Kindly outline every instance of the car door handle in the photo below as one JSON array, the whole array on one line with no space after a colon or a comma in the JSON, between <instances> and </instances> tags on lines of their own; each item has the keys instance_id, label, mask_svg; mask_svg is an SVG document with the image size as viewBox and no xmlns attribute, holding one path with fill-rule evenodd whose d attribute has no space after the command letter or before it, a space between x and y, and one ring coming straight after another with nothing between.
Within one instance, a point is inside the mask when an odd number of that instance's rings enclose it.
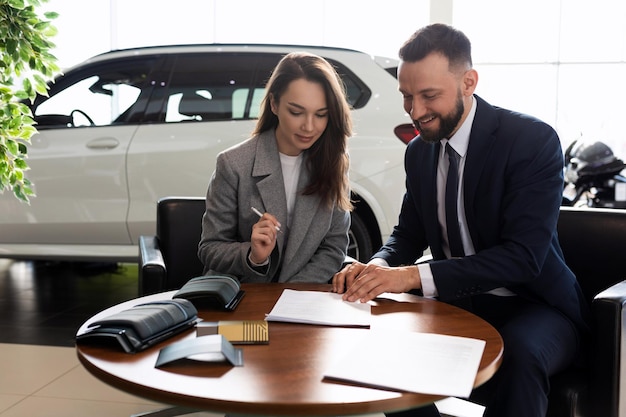
<instances>
[{"instance_id":1,"label":"car door handle","mask_svg":"<svg viewBox=\"0 0 626 417\"><path fill-rule=\"evenodd\" d=\"M107 138L100 138L92 140L87 143L87 147L91 149L111 149L115 148L119 145L119 141L115 138L109 137Z\"/></svg>"}]
</instances>

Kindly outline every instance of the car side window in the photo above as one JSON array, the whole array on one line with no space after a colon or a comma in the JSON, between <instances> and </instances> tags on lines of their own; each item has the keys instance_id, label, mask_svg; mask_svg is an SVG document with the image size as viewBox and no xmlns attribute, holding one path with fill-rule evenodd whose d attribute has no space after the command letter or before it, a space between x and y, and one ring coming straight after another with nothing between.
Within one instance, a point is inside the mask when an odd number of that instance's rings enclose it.
<instances>
[{"instance_id":1,"label":"car side window","mask_svg":"<svg viewBox=\"0 0 626 417\"><path fill-rule=\"evenodd\" d=\"M258 117L261 102L265 94L265 86L273 69L284 55L276 53L237 53L217 52L201 53L180 54L176 59L165 98L163 113L160 120L170 123L194 121L198 122L246 119L253 119ZM364 106L371 94L363 82L342 64L335 61L329 60L337 69L343 80L347 93L349 103L355 108Z\"/></svg>"},{"instance_id":2,"label":"car side window","mask_svg":"<svg viewBox=\"0 0 626 417\"><path fill-rule=\"evenodd\" d=\"M371 96L371 92L364 82L359 79L355 74L342 64L336 61L327 58L330 63L334 66L337 72L343 81L346 92L347 100L352 108L357 109L365 106Z\"/></svg>"},{"instance_id":3,"label":"car side window","mask_svg":"<svg viewBox=\"0 0 626 417\"><path fill-rule=\"evenodd\" d=\"M219 52L215 53L181 54L176 60L166 96L163 120L166 122L207 121L250 119L258 117L260 103L265 93L264 88L271 71L281 58L280 54L248 54Z\"/></svg>"},{"instance_id":4,"label":"car side window","mask_svg":"<svg viewBox=\"0 0 626 417\"><path fill-rule=\"evenodd\" d=\"M145 100L140 100L143 94L148 94L151 87L149 82L150 60L142 62L117 64L104 68L98 68L75 71L60 79L52 86L50 97L33 105L33 112L38 128L52 128L94 126L103 126L126 123L139 122L145 105Z\"/></svg>"}]
</instances>

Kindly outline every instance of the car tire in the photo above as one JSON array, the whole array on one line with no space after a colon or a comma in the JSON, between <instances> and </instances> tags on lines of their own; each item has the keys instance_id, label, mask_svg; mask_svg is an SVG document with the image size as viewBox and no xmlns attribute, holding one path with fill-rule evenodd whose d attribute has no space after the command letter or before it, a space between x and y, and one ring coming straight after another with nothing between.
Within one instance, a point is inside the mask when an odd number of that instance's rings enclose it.
<instances>
[{"instance_id":1,"label":"car tire","mask_svg":"<svg viewBox=\"0 0 626 417\"><path fill-rule=\"evenodd\" d=\"M363 262L368 262L373 253L373 244L367 227L363 220L354 212L351 215L351 226L349 230L349 236L348 255L357 260Z\"/></svg>"}]
</instances>

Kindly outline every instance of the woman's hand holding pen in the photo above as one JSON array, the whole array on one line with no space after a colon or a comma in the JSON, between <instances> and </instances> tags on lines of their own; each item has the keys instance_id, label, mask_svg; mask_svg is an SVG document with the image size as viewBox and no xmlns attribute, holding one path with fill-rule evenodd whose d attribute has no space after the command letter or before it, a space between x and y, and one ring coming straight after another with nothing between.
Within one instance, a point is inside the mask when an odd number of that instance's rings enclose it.
<instances>
[{"instance_id":1,"label":"woman's hand holding pen","mask_svg":"<svg viewBox=\"0 0 626 417\"><path fill-rule=\"evenodd\" d=\"M277 235L280 230L280 224L274 216L268 213L262 213L253 207L252 209L260 218L258 222L253 225L251 237L251 247L250 260L256 264L262 264L267 260L275 247Z\"/></svg>"}]
</instances>

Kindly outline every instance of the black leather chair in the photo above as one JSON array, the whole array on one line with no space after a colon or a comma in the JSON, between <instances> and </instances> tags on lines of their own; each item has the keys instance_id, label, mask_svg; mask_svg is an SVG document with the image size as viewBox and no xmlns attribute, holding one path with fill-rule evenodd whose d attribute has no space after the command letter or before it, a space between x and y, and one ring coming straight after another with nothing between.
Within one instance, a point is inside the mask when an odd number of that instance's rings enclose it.
<instances>
[{"instance_id":1,"label":"black leather chair","mask_svg":"<svg viewBox=\"0 0 626 417\"><path fill-rule=\"evenodd\" d=\"M570 368L552 378L548 417L626 417L626 394L621 394L626 387L622 380L621 364L622 350L626 350L626 343L621 343L626 334L623 330L622 316L626 313L626 225L626 210L611 209L573 208L562 207L558 224L559 237L567 263L575 273L592 310L593 327L587 368ZM187 280L202 273L202 265L197 256L197 247L201 232L201 220L205 207L204 198L186 197L172 197L159 200L157 206L157 236L141 236L139 242L139 295L143 295L180 288Z\"/></svg>"},{"instance_id":2,"label":"black leather chair","mask_svg":"<svg viewBox=\"0 0 626 417\"><path fill-rule=\"evenodd\" d=\"M191 278L202 275L203 266L197 255L198 245L201 234L201 223L205 208L205 197L167 197L160 199L157 203L156 235L140 236L139 241L139 296L151 294L179 288Z\"/></svg>"},{"instance_id":3,"label":"black leather chair","mask_svg":"<svg viewBox=\"0 0 626 417\"><path fill-rule=\"evenodd\" d=\"M626 370L621 372L622 352L626 347L622 340L626 335L622 318L626 311L626 233L626 210L585 208L568 208L562 207L558 224L559 238L567 264L575 274L592 309L592 334L589 343L590 350L587 369L571 368L551 378L551 392L549 400L549 417L626 417L626 385L621 382L626 375Z\"/></svg>"}]
</instances>

